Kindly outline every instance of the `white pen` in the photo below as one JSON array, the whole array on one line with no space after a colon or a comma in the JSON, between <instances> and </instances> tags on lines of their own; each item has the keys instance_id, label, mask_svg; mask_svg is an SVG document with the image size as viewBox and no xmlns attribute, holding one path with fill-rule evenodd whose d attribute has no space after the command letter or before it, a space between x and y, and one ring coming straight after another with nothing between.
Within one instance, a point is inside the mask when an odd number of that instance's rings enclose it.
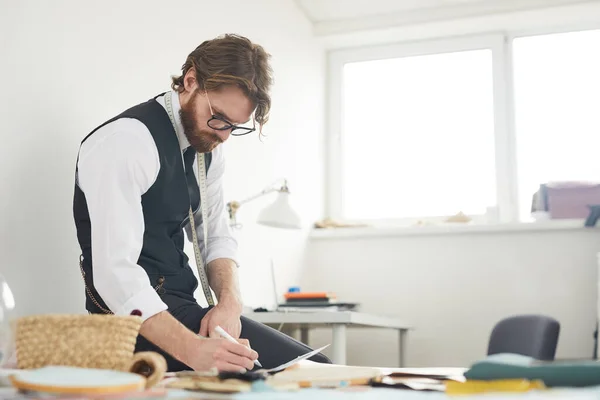
<instances>
[{"instance_id":1,"label":"white pen","mask_svg":"<svg viewBox=\"0 0 600 400\"><path fill-rule=\"evenodd\" d=\"M224 338L233 343L238 343L239 345L239 342L230 335L222 328L220 326L216 326L214 330ZM257 358L255 361L254 359L254 364L261 368L263 367Z\"/></svg>"}]
</instances>

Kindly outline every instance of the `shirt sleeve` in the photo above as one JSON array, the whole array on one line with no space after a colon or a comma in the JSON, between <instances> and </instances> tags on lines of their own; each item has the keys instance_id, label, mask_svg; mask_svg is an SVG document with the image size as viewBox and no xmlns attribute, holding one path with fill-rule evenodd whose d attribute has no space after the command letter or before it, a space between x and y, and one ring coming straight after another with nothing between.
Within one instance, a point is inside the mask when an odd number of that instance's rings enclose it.
<instances>
[{"instance_id":1,"label":"shirt sleeve","mask_svg":"<svg viewBox=\"0 0 600 400\"><path fill-rule=\"evenodd\" d=\"M144 269L137 263L142 247L145 227L141 202L141 197L152 185L156 180L160 167L157 148L151 135L145 125L134 119L120 119L102 127L85 141L80 150L78 166L78 184L85 195L91 222L92 257L94 286L109 308L117 315L128 315L135 309L140 310L144 320L168 308L152 286Z\"/></svg>"},{"instance_id":2,"label":"shirt sleeve","mask_svg":"<svg viewBox=\"0 0 600 400\"><path fill-rule=\"evenodd\" d=\"M208 239L208 244L205 245L201 210L197 211L194 218L200 248L206 265L215 259L226 258L233 260L239 267L238 254L238 244L231 231L229 223L223 189L223 177L225 169L225 161L223 151L223 143L213 150L211 163L207 175L207 193ZM186 227L187 236L190 241L192 240L190 223ZM194 163L195 172L197 177L197 163Z\"/></svg>"}]
</instances>

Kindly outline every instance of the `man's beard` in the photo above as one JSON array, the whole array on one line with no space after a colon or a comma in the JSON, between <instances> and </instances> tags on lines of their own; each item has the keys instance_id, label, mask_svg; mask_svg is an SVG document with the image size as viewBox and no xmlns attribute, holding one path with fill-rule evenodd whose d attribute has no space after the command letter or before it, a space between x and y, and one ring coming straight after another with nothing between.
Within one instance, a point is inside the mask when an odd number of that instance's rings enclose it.
<instances>
[{"instance_id":1,"label":"man's beard","mask_svg":"<svg viewBox=\"0 0 600 400\"><path fill-rule=\"evenodd\" d=\"M191 98L186 107L182 107L179 113L183 127L184 133L190 144L198 153L207 153L213 150L216 146L222 142L222 141L217 135L212 132L200 129L192 104L193 104L193 98Z\"/></svg>"}]
</instances>

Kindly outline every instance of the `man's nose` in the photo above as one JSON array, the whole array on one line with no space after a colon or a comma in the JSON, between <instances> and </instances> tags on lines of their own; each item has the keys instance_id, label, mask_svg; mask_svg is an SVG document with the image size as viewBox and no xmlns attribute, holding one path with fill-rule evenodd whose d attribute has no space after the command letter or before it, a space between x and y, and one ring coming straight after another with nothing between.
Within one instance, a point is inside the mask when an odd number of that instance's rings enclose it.
<instances>
[{"instance_id":1,"label":"man's nose","mask_svg":"<svg viewBox=\"0 0 600 400\"><path fill-rule=\"evenodd\" d=\"M223 142L227 140L229 137L231 133L231 129L226 130L216 131L215 132L216 134Z\"/></svg>"}]
</instances>

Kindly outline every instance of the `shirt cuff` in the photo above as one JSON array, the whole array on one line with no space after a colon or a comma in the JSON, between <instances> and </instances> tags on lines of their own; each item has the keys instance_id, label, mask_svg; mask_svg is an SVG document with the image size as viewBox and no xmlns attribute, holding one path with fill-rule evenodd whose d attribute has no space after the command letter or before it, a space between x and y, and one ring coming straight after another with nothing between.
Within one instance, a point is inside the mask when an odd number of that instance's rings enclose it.
<instances>
[{"instance_id":1,"label":"shirt cuff","mask_svg":"<svg viewBox=\"0 0 600 400\"><path fill-rule=\"evenodd\" d=\"M214 260L224 258L233 260L237 267L241 266L238 261L237 247L237 243L233 240L223 238L221 239L214 239L210 241L208 248L208 253L205 261L207 265Z\"/></svg>"},{"instance_id":2,"label":"shirt cuff","mask_svg":"<svg viewBox=\"0 0 600 400\"><path fill-rule=\"evenodd\" d=\"M168 309L168 307L161 299L157 292L150 286L142 290L132 297L121 307L115 311L115 315L130 315L133 310L139 310L141 313L142 322L160 312Z\"/></svg>"}]
</instances>

